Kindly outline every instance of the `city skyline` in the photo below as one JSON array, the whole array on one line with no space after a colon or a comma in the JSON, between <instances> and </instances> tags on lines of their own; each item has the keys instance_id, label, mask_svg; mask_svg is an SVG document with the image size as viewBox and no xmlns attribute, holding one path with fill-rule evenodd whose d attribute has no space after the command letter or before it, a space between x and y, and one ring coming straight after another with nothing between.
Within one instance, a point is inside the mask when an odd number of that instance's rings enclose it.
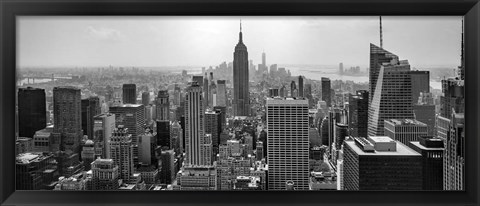
<instances>
[{"instance_id":1,"label":"city skyline","mask_svg":"<svg viewBox=\"0 0 480 206\"><path fill-rule=\"evenodd\" d=\"M345 65L368 66L368 53L369 43L379 45L379 35L378 16L356 17L330 17L325 17L105 17L20 17L18 31L18 52L17 59L19 67L59 67L134 66L138 67L171 66L202 66L215 65L224 61L233 61L229 43L235 40L239 19L243 19L243 30L246 36L244 40L249 47L250 58L256 65L262 62L261 55L264 50L267 54L267 63L288 64L335 65L342 61ZM461 17L389 17L383 17L383 42L384 48L409 60L413 67L436 65L454 66L459 64L460 49L459 45L461 26Z\"/></svg>"}]
</instances>

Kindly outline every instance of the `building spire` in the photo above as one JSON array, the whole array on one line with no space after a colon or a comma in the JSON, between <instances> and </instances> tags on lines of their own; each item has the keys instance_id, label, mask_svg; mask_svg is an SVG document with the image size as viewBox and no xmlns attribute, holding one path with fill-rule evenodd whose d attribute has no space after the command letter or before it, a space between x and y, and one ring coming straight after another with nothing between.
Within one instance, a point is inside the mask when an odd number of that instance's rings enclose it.
<instances>
[{"instance_id":1,"label":"building spire","mask_svg":"<svg viewBox=\"0 0 480 206\"><path fill-rule=\"evenodd\" d=\"M462 17L462 25L461 42L461 64L458 72L461 80L464 80L464 66L465 68L464 61L464 17Z\"/></svg>"},{"instance_id":2,"label":"building spire","mask_svg":"<svg viewBox=\"0 0 480 206\"><path fill-rule=\"evenodd\" d=\"M243 43L242 36L242 31L241 18L240 20L240 27L239 40L240 43Z\"/></svg>"},{"instance_id":3,"label":"building spire","mask_svg":"<svg viewBox=\"0 0 480 206\"><path fill-rule=\"evenodd\" d=\"M383 48L383 40L382 25L382 18L383 17L379 16L380 24L380 48Z\"/></svg>"}]
</instances>

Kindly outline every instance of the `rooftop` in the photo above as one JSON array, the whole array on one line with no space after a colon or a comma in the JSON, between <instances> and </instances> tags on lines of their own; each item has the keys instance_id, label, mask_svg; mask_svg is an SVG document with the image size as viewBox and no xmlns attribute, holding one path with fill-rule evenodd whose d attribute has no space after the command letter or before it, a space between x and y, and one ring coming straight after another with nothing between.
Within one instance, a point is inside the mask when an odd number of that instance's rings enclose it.
<instances>
[{"instance_id":1,"label":"rooftop","mask_svg":"<svg viewBox=\"0 0 480 206\"><path fill-rule=\"evenodd\" d=\"M426 124L417 120L413 119L389 119L384 121L395 125L410 125L423 126L427 126Z\"/></svg>"},{"instance_id":2,"label":"rooftop","mask_svg":"<svg viewBox=\"0 0 480 206\"><path fill-rule=\"evenodd\" d=\"M16 163L19 164L28 164L32 162L38 162L42 160L43 160L48 157L49 156L47 156L40 152L30 152L28 153L22 153L17 155L16 159Z\"/></svg>"},{"instance_id":3,"label":"rooftop","mask_svg":"<svg viewBox=\"0 0 480 206\"><path fill-rule=\"evenodd\" d=\"M360 156L420 156L420 154L415 151L414 150L399 142L395 141L396 151L382 151L372 150L368 152L364 151L359 147L356 145L354 141L345 141L344 144L346 144L356 153ZM377 142L381 142L390 141L383 137L377 138L373 137L379 141Z\"/></svg>"}]
</instances>

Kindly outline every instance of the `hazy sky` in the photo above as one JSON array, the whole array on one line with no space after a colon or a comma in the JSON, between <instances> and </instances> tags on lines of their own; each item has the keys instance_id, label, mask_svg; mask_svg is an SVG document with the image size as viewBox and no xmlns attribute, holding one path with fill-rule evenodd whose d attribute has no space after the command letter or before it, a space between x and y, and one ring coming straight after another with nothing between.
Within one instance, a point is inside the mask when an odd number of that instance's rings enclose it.
<instances>
[{"instance_id":1,"label":"hazy sky","mask_svg":"<svg viewBox=\"0 0 480 206\"><path fill-rule=\"evenodd\" d=\"M238 43L239 19L242 19L243 40L248 49L249 58L256 64L261 63L261 54L264 50L267 55L267 64L307 64L338 65L341 61L346 65L358 65L366 68L369 62L369 43L379 44L379 16L358 17L187 17L17 17L17 56L18 66L157 66L177 66L181 65L202 66L217 65L224 61L233 61L234 46ZM383 16L383 44L384 48L398 55L402 59L408 59L413 68L428 65L448 65L455 66L460 64L461 17L397 17Z\"/></svg>"}]
</instances>

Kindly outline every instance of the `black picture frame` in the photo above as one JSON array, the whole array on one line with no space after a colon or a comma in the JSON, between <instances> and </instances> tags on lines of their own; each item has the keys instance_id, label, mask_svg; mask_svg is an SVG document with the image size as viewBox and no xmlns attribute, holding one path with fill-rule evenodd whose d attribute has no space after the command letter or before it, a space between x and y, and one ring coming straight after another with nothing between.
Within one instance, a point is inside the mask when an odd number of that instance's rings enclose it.
<instances>
[{"instance_id":1,"label":"black picture frame","mask_svg":"<svg viewBox=\"0 0 480 206\"><path fill-rule=\"evenodd\" d=\"M160 0L106 0L102 1L86 0L0 0L1 36L0 77L0 205L112 205L116 204L129 205L295 205L463 205L478 205L480 201L478 196L479 188L479 126L479 95L480 19L480 5L478 0L296 0ZM271 191L256 192L242 191L229 192L225 191L200 192L196 191L168 191L164 192L146 191L15 191L15 125L15 107L16 19L17 15L79 15L83 16L98 15L138 15L142 16L155 15L312 15L465 15L465 51L466 75L465 79L466 111L465 115L466 147L465 177L466 181L465 191L408 191L404 192L390 191Z\"/></svg>"}]
</instances>

